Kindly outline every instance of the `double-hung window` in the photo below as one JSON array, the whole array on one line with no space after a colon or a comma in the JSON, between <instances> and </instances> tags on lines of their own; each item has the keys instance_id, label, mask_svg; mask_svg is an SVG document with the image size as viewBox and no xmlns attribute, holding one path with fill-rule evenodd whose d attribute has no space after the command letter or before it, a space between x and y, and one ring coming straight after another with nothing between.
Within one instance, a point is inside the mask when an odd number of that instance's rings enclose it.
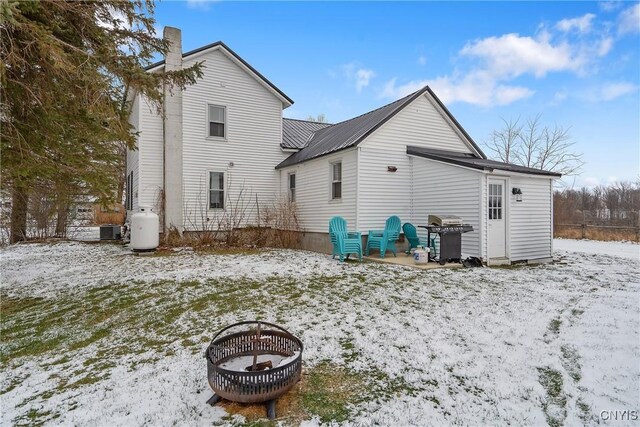
<instances>
[{"instance_id":1,"label":"double-hung window","mask_svg":"<svg viewBox=\"0 0 640 427\"><path fill-rule=\"evenodd\" d=\"M212 105L208 105L208 137L226 138L226 108L222 106Z\"/></svg>"},{"instance_id":2,"label":"double-hung window","mask_svg":"<svg viewBox=\"0 0 640 427\"><path fill-rule=\"evenodd\" d=\"M331 200L341 199L342 191L342 162L336 162L331 164L331 179L332 177L331 186Z\"/></svg>"},{"instance_id":3,"label":"double-hung window","mask_svg":"<svg viewBox=\"0 0 640 427\"><path fill-rule=\"evenodd\" d=\"M210 172L209 183L209 209L224 209L224 173L220 172Z\"/></svg>"},{"instance_id":4,"label":"double-hung window","mask_svg":"<svg viewBox=\"0 0 640 427\"><path fill-rule=\"evenodd\" d=\"M288 175L288 183L289 201L291 202L295 202L296 200L296 175L295 173L291 173L289 174Z\"/></svg>"}]
</instances>

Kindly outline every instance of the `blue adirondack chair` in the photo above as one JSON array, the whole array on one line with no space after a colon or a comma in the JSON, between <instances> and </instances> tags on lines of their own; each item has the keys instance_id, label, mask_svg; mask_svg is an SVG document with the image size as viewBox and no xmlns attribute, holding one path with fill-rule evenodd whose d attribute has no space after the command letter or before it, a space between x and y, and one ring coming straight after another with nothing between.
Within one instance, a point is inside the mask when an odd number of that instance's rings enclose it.
<instances>
[{"instance_id":1,"label":"blue adirondack chair","mask_svg":"<svg viewBox=\"0 0 640 427\"><path fill-rule=\"evenodd\" d=\"M411 249L416 248L419 246L426 246L424 242L418 237L416 228L413 224L409 223L405 223L402 227L403 231L408 242L408 246L407 253L410 253ZM429 247L430 245L432 255L435 256L435 236L430 238Z\"/></svg>"},{"instance_id":2,"label":"blue adirondack chair","mask_svg":"<svg viewBox=\"0 0 640 427\"><path fill-rule=\"evenodd\" d=\"M337 254L341 262L349 258L349 255L353 253L358 255L360 261L362 258L362 241L360 232L348 232L346 220L342 217L336 216L331 219L329 223L329 231L331 242L333 246L332 256L333 260Z\"/></svg>"},{"instance_id":3,"label":"blue adirondack chair","mask_svg":"<svg viewBox=\"0 0 640 427\"><path fill-rule=\"evenodd\" d=\"M386 221L384 230L369 230L369 234L367 242L366 253L368 257L371 248L376 248L380 250L380 257L384 258L387 250L390 250L397 257L397 252L395 244L399 237L401 226L401 222L399 216L391 216Z\"/></svg>"}]
</instances>

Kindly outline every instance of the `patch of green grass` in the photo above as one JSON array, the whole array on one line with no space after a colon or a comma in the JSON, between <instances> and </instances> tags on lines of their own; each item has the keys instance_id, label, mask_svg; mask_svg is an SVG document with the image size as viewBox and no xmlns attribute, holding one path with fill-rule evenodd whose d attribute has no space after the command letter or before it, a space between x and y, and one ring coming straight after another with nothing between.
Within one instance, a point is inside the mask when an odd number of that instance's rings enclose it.
<instances>
[{"instance_id":1,"label":"patch of green grass","mask_svg":"<svg viewBox=\"0 0 640 427\"><path fill-rule=\"evenodd\" d=\"M559 333L562 322L560 319L556 318L550 321L548 328L549 331L555 334Z\"/></svg>"},{"instance_id":2,"label":"patch of green grass","mask_svg":"<svg viewBox=\"0 0 640 427\"><path fill-rule=\"evenodd\" d=\"M586 424L591 420L591 409L588 404L583 401L579 398L578 397L576 404L579 410L580 411L578 415L581 420Z\"/></svg>"},{"instance_id":3,"label":"patch of green grass","mask_svg":"<svg viewBox=\"0 0 640 427\"><path fill-rule=\"evenodd\" d=\"M321 422L327 423L332 422L343 422L349 419L350 413L349 404L358 400L358 395L364 387L366 382L363 376L339 366L323 363L308 371L306 379L307 383L300 393L300 399L303 410L310 415L317 415Z\"/></svg>"},{"instance_id":4,"label":"patch of green grass","mask_svg":"<svg viewBox=\"0 0 640 427\"><path fill-rule=\"evenodd\" d=\"M562 365L567 371L569 375L575 382L579 382L581 378L581 366L579 362L580 358L578 352L573 346L561 345L562 361Z\"/></svg>"},{"instance_id":5,"label":"patch of green grass","mask_svg":"<svg viewBox=\"0 0 640 427\"><path fill-rule=\"evenodd\" d=\"M566 417L566 407L567 399L563 391L563 378L560 372L549 367L538 368L539 377L539 381L545 390L547 397L543 403L543 410L547 423L552 427L561 427Z\"/></svg>"}]
</instances>

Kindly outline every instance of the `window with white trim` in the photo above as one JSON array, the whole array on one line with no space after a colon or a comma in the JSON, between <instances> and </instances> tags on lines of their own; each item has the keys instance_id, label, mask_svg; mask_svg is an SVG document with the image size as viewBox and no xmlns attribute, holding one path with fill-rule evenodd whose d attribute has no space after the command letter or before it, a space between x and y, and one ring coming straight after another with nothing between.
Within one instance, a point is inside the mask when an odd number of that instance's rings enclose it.
<instances>
[{"instance_id":1,"label":"window with white trim","mask_svg":"<svg viewBox=\"0 0 640 427\"><path fill-rule=\"evenodd\" d=\"M342 193L342 162L336 162L331 164L331 175L332 179L331 184L331 200L341 199Z\"/></svg>"},{"instance_id":2,"label":"window with white trim","mask_svg":"<svg viewBox=\"0 0 640 427\"><path fill-rule=\"evenodd\" d=\"M209 187L209 209L224 209L224 172L210 172Z\"/></svg>"},{"instance_id":3,"label":"window with white trim","mask_svg":"<svg viewBox=\"0 0 640 427\"><path fill-rule=\"evenodd\" d=\"M289 173L288 176L288 185L289 201L291 202L295 202L296 200L296 174L294 173Z\"/></svg>"},{"instance_id":4,"label":"window with white trim","mask_svg":"<svg viewBox=\"0 0 640 427\"><path fill-rule=\"evenodd\" d=\"M226 138L226 108L222 106L212 105L208 105L208 137Z\"/></svg>"}]
</instances>

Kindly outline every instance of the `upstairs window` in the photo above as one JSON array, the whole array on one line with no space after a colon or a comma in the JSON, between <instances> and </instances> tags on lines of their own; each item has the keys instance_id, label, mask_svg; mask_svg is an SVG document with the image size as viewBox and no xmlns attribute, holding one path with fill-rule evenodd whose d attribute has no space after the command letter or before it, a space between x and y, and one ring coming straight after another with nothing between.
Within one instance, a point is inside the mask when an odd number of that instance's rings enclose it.
<instances>
[{"instance_id":1,"label":"upstairs window","mask_svg":"<svg viewBox=\"0 0 640 427\"><path fill-rule=\"evenodd\" d=\"M288 181L289 201L291 202L295 202L296 200L296 177L295 173L290 173L288 176Z\"/></svg>"},{"instance_id":2,"label":"upstairs window","mask_svg":"<svg viewBox=\"0 0 640 427\"><path fill-rule=\"evenodd\" d=\"M331 187L331 200L341 199L342 187L342 166L341 162L331 163L331 174L332 178Z\"/></svg>"},{"instance_id":3,"label":"upstairs window","mask_svg":"<svg viewBox=\"0 0 640 427\"><path fill-rule=\"evenodd\" d=\"M210 172L209 195L209 209L224 209L224 173L220 172Z\"/></svg>"},{"instance_id":4,"label":"upstairs window","mask_svg":"<svg viewBox=\"0 0 640 427\"><path fill-rule=\"evenodd\" d=\"M212 105L208 105L208 136L211 137L226 138L226 108L221 106Z\"/></svg>"}]
</instances>

